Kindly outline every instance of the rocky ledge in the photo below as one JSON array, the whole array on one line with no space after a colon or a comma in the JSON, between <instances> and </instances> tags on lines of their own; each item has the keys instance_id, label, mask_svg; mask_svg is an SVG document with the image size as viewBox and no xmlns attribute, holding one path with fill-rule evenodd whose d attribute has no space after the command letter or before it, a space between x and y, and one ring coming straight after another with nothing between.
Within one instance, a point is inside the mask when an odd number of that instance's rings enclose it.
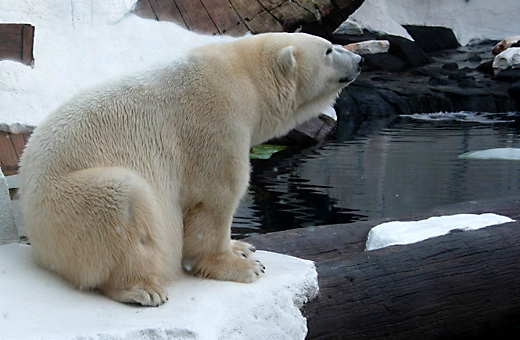
<instances>
[{"instance_id":1,"label":"rocky ledge","mask_svg":"<svg viewBox=\"0 0 520 340\"><path fill-rule=\"evenodd\" d=\"M359 35L334 34L331 39L333 43L345 45L370 40L388 40L390 44L389 53L366 55L364 69L356 81L343 91L336 105L336 109L340 123L346 121L350 122L399 114L465 111L490 112L505 112L518 111L520 106L520 69L507 69L494 76L492 65L494 56L491 52L497 41L486 41L461 47L449 28L434 27L404 26L415 41L396 36L382 35L366 31Z\"/></svg>"}]
</instances>

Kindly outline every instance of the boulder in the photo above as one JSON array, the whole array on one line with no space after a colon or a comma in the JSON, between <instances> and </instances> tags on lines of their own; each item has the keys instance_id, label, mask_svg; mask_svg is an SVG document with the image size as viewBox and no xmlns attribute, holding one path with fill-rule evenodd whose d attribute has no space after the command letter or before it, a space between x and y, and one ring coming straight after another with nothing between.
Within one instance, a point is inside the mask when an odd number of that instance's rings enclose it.
<instances>
[{"instance_id":1,"label":"boulder","mask_svg":"<svg viewBox=\"0 0 520 340\"><path fill-rule=\"evenodd\" d=\"M364 30L362 36L341 34L335 34L331 35L330 40L336 44L346 45L373 40L385 40L389 42L389 47L388 54L383 53L368 55L365 59L365 64L364 71L383 70L393 72L400 72L412 67L416 67L428 64L432 61L419 46L415 42L408 39L397 36L389 35L382 35L377 33Z\"/></svg>"},{"instance_id":2,"label":"boulder","mask_svg":"<svg viewBox=\"0 0 520 340\"><path fill-rule=\"evenodd\" d=\"M368 41L364 41L362 42L349 44L344 46L347 49L351 51L360 55L378 54L383 53L388 53L390 46L389 40L370 40Z\"/></svg>"},{"instance_id":3,"label":"boulder","mask_svg":"<svg viewBox=\"0 0 520 340\"><path fill-rule=\"evenodd\" d=\"M350 20L346 20L332 33L334 34L349 35L359 36L363 35L363 29L355 22Z\"/></svg>"},{"instance_id":4,"label":"boulder","mask_svg":"<svg viewBox=\"0 0 520 340\"><path fill-rule=\"evenodd\" d=\"M493 65L494 73L497 74L506 69L511 68L520 68L520 47L512 47L507 49L499 54L494 58Z\"/></svg>"},{"instance_id":5,"label":"boulder","mask_svg":"<svg viewBox=\"0 0 520 340\"><path fill-rule=\"evenodd\" d=\"M450 28L434 26L403 25L403 26L414 40L417 45L425 52L429 53L441 50L454 49L460 46L459 42Z\"/></svg>"}]
</instances>

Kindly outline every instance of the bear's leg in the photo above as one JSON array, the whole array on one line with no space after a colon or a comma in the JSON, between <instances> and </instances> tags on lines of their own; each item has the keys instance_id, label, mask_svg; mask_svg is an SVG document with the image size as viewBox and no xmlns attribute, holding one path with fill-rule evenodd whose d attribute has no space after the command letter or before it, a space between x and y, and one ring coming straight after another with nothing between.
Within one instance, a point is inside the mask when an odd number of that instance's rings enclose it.
<instances>
[{"instance_id":1,"label":"bear's leg","mask_svg":"<svg viewBox=\"0 0 520 340\"><path fill-rule=\"evenodd\" d=\"M71 173L58 183L56 192L48 201L43 225L37 225L29 235L36 256L40 263L68 279L78 288L89 289L98 289L107 296L117 301L128 303L135 303L147 306L158 306L166 301L167 295L159 282L162 272L166 270L166 261L164 251L161 247L157 238L158 224L163 223L152 189L144 179L133 171L122 168L92 168Z\"/></svg>"},{"instance_id":2,"label":"bear's leg","mask_svg":"<svg viewBox=\"0 0 520 340\"><path fill-rule=\"evenodd\" d=\"M184 252L183 265L191 274L214 279L247 283L255 281L264 271L265 267L258 261L254 260L250 255L256 250L252 245L238 241L232 241L230 237L231 223L233 210L226 212L226 207L216 206L201 202L189 211L184 218Z\"/></svg>"}]
</instances>

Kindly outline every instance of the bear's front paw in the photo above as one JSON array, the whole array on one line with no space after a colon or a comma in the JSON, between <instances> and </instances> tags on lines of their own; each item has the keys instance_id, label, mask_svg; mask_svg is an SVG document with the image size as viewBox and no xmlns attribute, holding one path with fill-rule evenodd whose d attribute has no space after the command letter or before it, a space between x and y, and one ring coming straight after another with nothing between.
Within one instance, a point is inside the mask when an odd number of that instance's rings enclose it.
<instances>
[{"instance_id":1,"label":"bear's front paw","mask_svg":"<svg viewBox=\"0 0 520 340\"><path fill-rule=\"evenodd\" d=\"M234 240L232 240L231 243L232 249L235 254L235 255L240 256L247 258L251 256L256 250L256 248L252 245L248 243Z\"/></svg>"},{"instance_id":2,"label":"bear's front paw","mask_svg":"<svg viewBox=\"0 0 520 340\"><path fill-rule=\"evenodd\" d=\"M248 244L240 242L240 250L230 252L216 255L204 258L198 261L190 273L204 277L209 278L226 281L231 281L245 283L250 283L256 281L261 275L265 273L265 267L261 262L254 259L247 255L253 253L250 249L247 254L243 247Z\"/></svg>"}]
</instances>

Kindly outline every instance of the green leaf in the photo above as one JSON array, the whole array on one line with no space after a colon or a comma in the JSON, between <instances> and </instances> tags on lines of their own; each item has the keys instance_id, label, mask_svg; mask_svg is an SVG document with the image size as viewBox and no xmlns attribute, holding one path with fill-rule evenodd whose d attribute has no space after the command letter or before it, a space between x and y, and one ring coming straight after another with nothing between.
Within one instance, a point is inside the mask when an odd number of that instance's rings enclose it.
<instances>
[{"instance_id":1,"label":"green leaf","mask_svg":"<svg viewBox=\"0 0 520 340\"><path fill-rule=\"evenodd\" d=\"M274 145L268 144L263 144L253 147L250 153L250 159L268 159L274 154L287 148L287 146Z\"/></svg>"}]
</instances>

